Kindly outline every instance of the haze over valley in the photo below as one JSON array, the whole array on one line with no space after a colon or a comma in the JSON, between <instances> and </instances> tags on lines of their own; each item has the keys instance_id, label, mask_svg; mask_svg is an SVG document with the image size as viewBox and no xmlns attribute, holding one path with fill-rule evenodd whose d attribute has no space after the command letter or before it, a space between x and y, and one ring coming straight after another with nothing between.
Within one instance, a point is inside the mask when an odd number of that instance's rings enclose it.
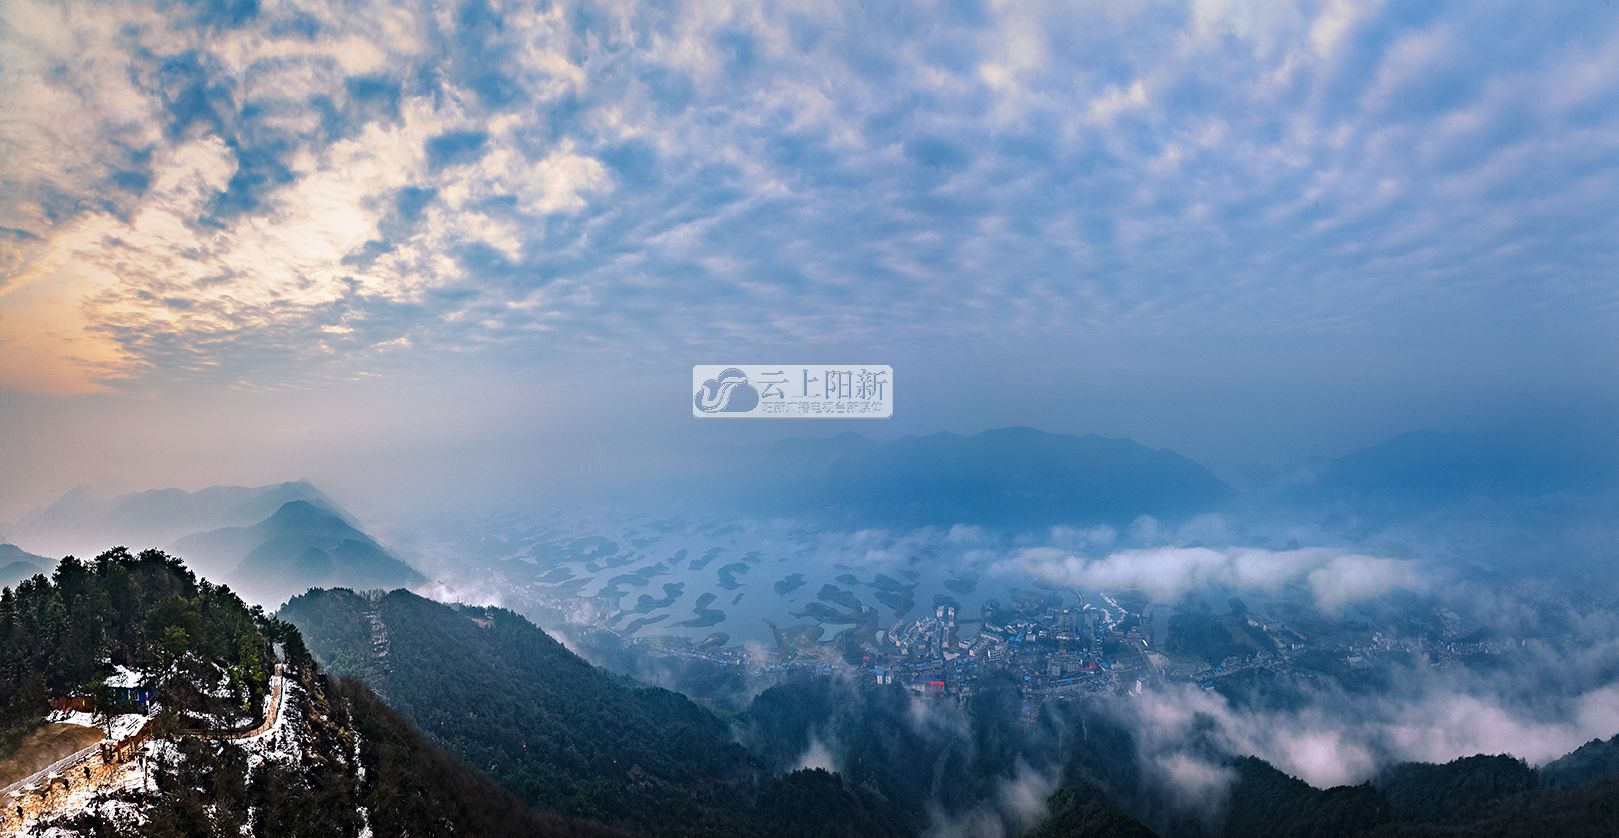
<instances>
[{"instance_id":1,"label":"haze over valley","mask_svg":"<svg viewBox=\"0 0 1619 838\"><path fill-rule=\"evenodd\" d=\"M880 442L850 432L729 449L731 471L712 481L650 473L634 505L594 500L428 516L373 532L330 495L308 482L103 495L81 487L12 526L15 582L53 565L27 546L158 541L198 571L296 624L326 667L362 680L453 751L478 764L493 758L493 776L540 809L587 819L609 810L656 832L657 800L554 804L575 794L525 785L525 757L492 729L451 732L434 727L459 687L422 680L467 649L430 651L418 623L441 618L470 644L495 625L529 626L529 643L558 641L602 670L689 696L693 722L765 771L785 745L748 727L770 695L846 691L860 705L880 695L962 717L912 744L950 752L994 724L1028 751L991 774L963 776L955 793L888 790L868 805L897 830L953 818L1010 828L1039 821L982 784L1054 793L1067 782L1106 791L1107 809L1156 831L1200 831L1253 805L1254 764L1321 788L1385 782L1399 766L1499 753L1540 771L1564 770L1564 755L1619 732L1619 635L1610 560L1618 496L1598 453L1515 452L1476 434L1411 433L1336 457L1290 465L1239 489L1185 456L1129 441L1011 428ZM1077 713L1117 728L1129 747L1098 766L1065 767L1043 720ZM833 716L799 719L798 764L840 770L862 746L837 727L866 721ZM667 755L671 794L709 801L713 830L742 830L737 813L757 805L687 781L690 756ZM540 662L485 673L487 690L562 678ZM1005 718L975 721L978 704L1010 700ZM529 699L540 713L573 700L555 696ZM588 735L550 715L556 732L532 737ZM1175 732L1193 718L1205 720L1197 737ZM454 666L441 676L466 682L472 671ZM430 619L429 600L451 605Z\"/></svg>"},{"instance_id":2,"label":"haze over valley","mask_svg":"<svg viewBox=\"0 0 1619 838\"><path fill-rule=\"evenodd\" d=\"M1619 60L1619 10L1610 3L1164 2L690 2L9 0L0 4L0 836L766 836L773 837L1619 835Z\"/></svg>"}]
</instances>

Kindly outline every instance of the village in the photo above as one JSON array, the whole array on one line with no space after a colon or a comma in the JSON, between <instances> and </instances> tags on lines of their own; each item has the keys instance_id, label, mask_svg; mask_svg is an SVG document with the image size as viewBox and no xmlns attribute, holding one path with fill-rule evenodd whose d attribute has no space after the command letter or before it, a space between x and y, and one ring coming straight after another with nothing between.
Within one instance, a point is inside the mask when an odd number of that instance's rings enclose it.
<instances>
[{"instance_id":1,"label":"village","mask_svg":"<svg viewBox=\"0 0 1619 838\"><path fill-rule=\"evenodd\" d=\"M900 620L862 640L850 629L828 640L811 631L778 631L776 644L761 656L759 649L691 641L677 636L636 637L630 645L648 653L676 655L745 670L751 676L767 680L795 672L853 672L872 685L899 685L920 696L968 703L985 676L1010 676L1020 684L1029 722L1043 702L1094 695L1140 693L1152 685L1169 682L1190 683L1210 692L1230 680L1277 676L1309 680L1332 676L1351 677L1396 657L1436 667L1456 666L1464 659L1511 654L1513 643L1476 639L1476 626L1447 609L1395 619L1388 625L1310 619L1310 631L1289 620L1248 613L1212 615L1195 612L1175 623L1159 612L1170 610L1141 596L1098 592L1095 604L1003 607L991 599L977 617L963 618L955 601L943 595L923 616ZM1179 636L1163 629L1177 624Z\"/></svg>"}]
</instances>

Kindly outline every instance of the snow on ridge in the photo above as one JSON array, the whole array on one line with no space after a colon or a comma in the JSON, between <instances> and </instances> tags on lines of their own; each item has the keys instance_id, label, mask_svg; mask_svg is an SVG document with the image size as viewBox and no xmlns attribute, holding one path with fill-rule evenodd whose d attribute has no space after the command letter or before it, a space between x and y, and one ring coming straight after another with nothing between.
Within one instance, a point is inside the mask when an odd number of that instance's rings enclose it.
<instances>
[{"instance_id":1,"label":"snow on ridge","mask_svg":"<svg viewBox=\"0 0 1619 838\"><path fill-rule=\"evenodd\" d=\"M279 712L270 727L257 735L225 741L229 744L243 748L247 753L250 770L266 760L285 762L296 764L302 755L302 735L300 730L289 727L289 717L296 716L296 726L301 729L303 719L298 695L302 690L294 680L283 677Z\"/></svg>"}]
</instances>

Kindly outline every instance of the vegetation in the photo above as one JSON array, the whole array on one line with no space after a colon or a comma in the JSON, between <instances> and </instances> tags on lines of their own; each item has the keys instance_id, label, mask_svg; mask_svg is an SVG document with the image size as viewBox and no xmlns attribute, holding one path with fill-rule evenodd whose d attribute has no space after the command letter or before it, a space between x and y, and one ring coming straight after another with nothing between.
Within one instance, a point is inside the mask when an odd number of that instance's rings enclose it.
<instances>
[{"instance_id":1,"label":"vegetation","mask_svg":"<svg viewBox=\"0 0 1619 838\"><path fill-rule=\"evenodd\" d=\"M1619 779L1619 734L1607 740L1592 740L1569 754L1542 767L1539 772L1542 784L1554 788L1570 788L1603 781Z\"/></svg>"},{"instance_id":2,"label":"vegetation","mask_svg":"<svg viewBox=\"0 0 1619 838\"><path fill-rule=\"evenodd\" d=\"M1029 730L1019 723L1022 700L1015 681L987 679L966 709L952 703L918 699L898 685L853 684L825 677L797 677L763 691L736 722L741 738L773 771L789 771L818 744L838 748L837 766L844 785L855 792L872 821L901 823L910 834L920 834L936 826L938 819L969 819L982 807L993 804L1021 770L1044 765L1047 773L1082 784L1076 772L1062 767L1059 757L1076 729L1062 721ZM1067 814L1067 821L1126 824L1146 832L1105 797L1095 796L1093 812Z\"/></svg>"},{"instance_id":3,"label":"vegetation","mask_svg":"<svg viewBox=\"0 0 1619 838\"><path fill-rule=\"evenodd\" d=\"M156 794L129 788L116 794L144 820L119 819L117 807L95 807L52 824L82 834L176 836L256 833L280 835L603 835L607 833L829 837L915 835L944 823L975 824L1011 789L1054 789L1038 822L1023 824L1029 836L1188 834L1246 836L1619 834L1619 740L1596 741L1538 770L1510 757L1474 756L1442 765L1398 764L1362 785L1318 790L1251 756L1223 762L1232 783L1209 812L1189 812L1141 763L1136 731L1099 701L1052 702L1026 727L1018 682L986 678L968 704L918 700L899 687L799 676L766 690L729 723L675 693L638 685L590 666L518 615L499 609L442 605L404 592L363 595L344 590L313 592L289 603L281 619L247 606L228 589L198 579L174 557L151 550L136 555L119 548L87 563L65 558L52 573L0 593L0 725L13 732L37 727L51 697L77 693L110 708L116 697L96 687L115 665L149 672L168 717L157 730L169 743L151 766ZM281 714L295 741L275 758L255 758L239 744L181 734L177 719L188 710L259 707L278 653L289 667ZM1196 731L1183 747L1215 765L1225 758ZM801 767L818 751L835 751L839 772ZM330 678L312 652L356 679ZM360 678L384 691L386 704Z\"/></svg>"},{"instance_id":4,"label":"vegetation","mask_svg":"<svg viewBox=\"0 0 1619 838\"><path fill-rule=\"evenodd\" d=\"M169 709L201 708L208 698L224 706L205 709L241 711L260 706L267 688L273 641L286 633L286 626L257 608L249 608L228 589L198 580L178 559L153 549L133 555L122 547L107 551L88 564L67 556L57 565L51 577L36 576L0 593L0 729L13 744L39 724L52 697L78 695L97 705L115 700L100 685L116 664L151 674L159 702ZM217 685L223 676L228 696L199 692L197 684Z\"/></svg>"},{"instance_id":5,"label":"vegetation","mask_svg":"<svg viewBox=\"0 0 1619 838\"><path fill-rule=\"evenodd\" d=\"M1028 838L1083 838L1090 835L1099 838L1150 838L1153 833L1141 824L1125 815L1094 787L1084 783L1075 783L1060 788L1048 802L1048 816L1028 834Z\"/></svg>"},{"instance_id":6,"label":"vegetation","mask_svg":"<svg viewBox=\"0 0 1619 838\"><path fill-rule=\"evenodd\" d=\"M525 801L550 811L632 829L701 834L733 834L750 831L751 800L762 778L755 760L732 739L725 722L677 693L629 683L588 664L518 615L501 609L445 606L400 590L371 598L346 590L314 591L289 601L280 614L300 627L314 652L336 673L359 677L432 738L492 776Z\"/></svg>"},{"instance_id":7,"label":"vegetation","mask_svg":"<svg viewBox=\"0 0 1619 838\"><path fill-rule=\"evenodd\" d=\"M1538 784L1537 773L1521 760L1506 756L1476 755L1455 760L1446 764L1407 763L1391 766L1378 777L1375 784L1389 802L1395 817L1402 821L1413 823L1440 823L1457 817L1487 802L1534 789Z\"/></svg>"},{"instance_id":8,"label":"vegetation","mask_svg":"<svg viewBox=\"0 0 1619 838\"><path fill-rule=\"evenodd\" d=\"M1229 657L1247 659L1261 652L1276 652L1275 645L1263 631L1248 624L1245 609L1240 600L1233 599L1233 607L1242 607L1242 613L1213 614L1205 610L1181 610L1169 618L1166 646L1171 650L1196 656L1216 666Z\"/></svg>"},{"instance_id":9,"label":"vegetation","mask_svg":"<svg viewBox=\"0 0 1619 838\"><path fill-rule=\"evenodd\" d=\"M1619 782L1610 777L1574 788L1547 788L1536 770L1511 757L1482 755L1459 759L1443 765L1409 763L1390 767L1372 782L1358 786L1318 790L1285 775L1255 757L1237 760L1233 766L1239 779L1231 791L1223 831L1228 836L1302 836L1325 835L1414 836L1465 835L1527 836L1550 835L1619 835Z\"/></svg>"},{"instance_id":10,"label":"vegetation","mask_svg":"<svg viewBox=\"0 0 1619 838\"><path fill-rule=\"evenodd\" d=\"M250 767L247 752L231 743L192 738L179 738L176 751L154 768L155 796L123 791L118 798L141 805L144 822L136 826L102 809L86 811L55 824L87 835L168 838L199 835L247 834L318 837L376 835L594 836L615 834L593 824L534 813L486 778L439 750L359 683L329 679L312 668L301 668L292 712L300 719L301 761L265 759Z\"/></svg>"},{"instance_id":11,"label":"vegetation","mask_svg":"<svg viewBox=\"0 0 1619 838\"><path fill-rule=\"evenodd\" d=\"M1385 798L1369 785L1335 788L1323 791L1282 773L1262 760L1246 757L1235 761L1233 767L1237 781L1226 811L1224 834L1231 836L1265 835L1284 836L1348 835L1361 834L1388 821L1392 810Z\"/></svg>"},{"instance_id":12,"label":"vegetation","mask_svg":"<svg viewBox=\"0 0 1619 838\"><path fill-rule=\"evenodd\" d=\"M794 771L770 783L760 796L758 806L766 833L783 838L877 838L912 834L911 830L869 791L857 787L851 788L836 774L820 768Z\"/></svg>"},{"instance_id":13,"label":"vegetation","mask_svg":"<svg viewBox=\"0 0 1619 838\"><path fill-rule=\"evenodd\" d=\"M431 743L359 682L330 680L314 663L296 628L245 604L227 589L198 579L176 558L153 549L134 555L119 547L88 563L64 558L51 578L36 577L0 594L0 717L10 729L37 727L51 697L79 691L88 697L113 664L152 673L165 714L157 723L157 734L169 742L148 764L155 793L125 788L114 797L140 811L140 821L119 816L117 807L98 807L58 818L52 825L79 834L103 836L182 836L256 833L281 836L361 835L366 827L378 835L603 835L615 833L591 823L533 812L497 785ZM250 759L249 750L235 743L181 734L179 720L185 710L210 710L209 701L222 700L257 708L266 693L278 645L294 684L283 691L280 722L296 739L282 758Z\"/></svg>"},{"instance_id":14,"label":"vegetation","mask_svg":"<svg viewBox=\"0 0 1619 838\"><path fill-rule=\"evenodd\" d=\"M843 751L839 766L846 782L871 794L870 804L888 807L913 831L920 832L927 822L926 804L940 787L949 791L963 790L970 779L964 773L970 760L963 740L932 735L928 729L911 724L911 696L901 687L858 687L825 677L798 677L763 691L737 721L742 740L774 771L791 771L816 744L837 746Z\"/></svg>"},{"instance_id":15,"label":"vegetation","mask_svg":"<svg viewBox=\"0 0 1619 838\"><path fill-rule=\"evenodd\" d=\"M1048 819L1033 830L1033 835L1133 834L1126 825L1105 825L1122 809L1161 834L1244 836L1612 835L1619 834L1619 770L1614 769L1608 742L1598 741L1538 770L1506 756L1472 756L1441 765L1410 763L1392 766L1367 783L1319 790L1254 757L1223 759L1218 748L1206 747L1196 734L1182 746L1216 766L1223 760L1233 783L1208 800L1203 812L1173 804L1175 792L1140 767L1135 731L1097 703L1048 703L1031 734L1030 741L1047 743L1065 761L1064 784L1048 802Z\"/></svg>"}]
</instances>

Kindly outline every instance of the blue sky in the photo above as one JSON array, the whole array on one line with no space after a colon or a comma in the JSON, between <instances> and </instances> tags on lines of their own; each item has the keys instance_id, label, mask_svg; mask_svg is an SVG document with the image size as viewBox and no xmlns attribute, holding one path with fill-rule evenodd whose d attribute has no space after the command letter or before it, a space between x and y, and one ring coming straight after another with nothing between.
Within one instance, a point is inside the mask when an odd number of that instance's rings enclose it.
<instances>
[{"instance_id":1,"label":"blue sky","mask_svg":"<svg viewBox=\"0 0 1619 838\"><path fill-rule=\"evenodd\" d=\"M543 5L452 2L430 7L365 3L71 4L10 0L0 7L0 400L14 428L54 427L72 413L76 435L108 435L119 411L180 429L210 410L252 434L287 427L335 441L332 430L298 424L312 411L402 410L431 414L437 388L484 382L473 401L566 426L559 403L610 380L677 383L692 363L837 356L893 364L914 395L904 430L967 429L1006 422L1118 433L1211 452L1253 432L1289 435L1296 452L1533 404L1597 417L1612 406L1619 313L1619 12L1610 3L856 3ZM647 413L632 405L614 414L625 434ZM989 380L993 397L964 395L965 379ZM69 478L40 464L40 482ZM1334 420L1363 407L1373 419Z\"/></svg>"}]
</instances>

